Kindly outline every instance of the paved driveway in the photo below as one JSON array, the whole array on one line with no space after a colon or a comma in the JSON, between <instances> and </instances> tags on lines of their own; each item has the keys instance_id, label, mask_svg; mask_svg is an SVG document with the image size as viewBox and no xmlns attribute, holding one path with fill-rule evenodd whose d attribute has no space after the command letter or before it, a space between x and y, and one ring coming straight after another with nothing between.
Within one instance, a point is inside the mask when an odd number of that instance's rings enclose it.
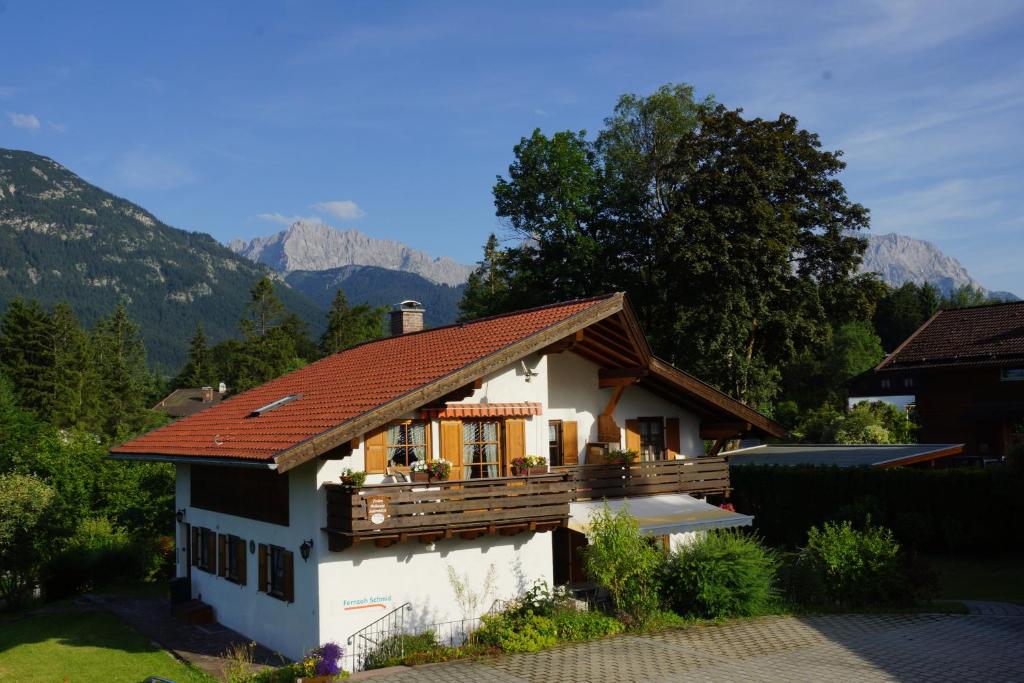
<instances>
[{"instance_id":1,"label":"paved driveway","mask_svg":"<svg viewBox=\"0 0 1024 683\"><path fill-rule=\"evenodd\" d=\"M573 683L681 681L1024 681L1024 616L972 615L851 615L796 618L773 617L638 636L626 636L560 647L548 651L507 656L484 662L455 662L404 669L374 679L375 683L446 683L482 681L488 683Z\"/></svg>"}]
</instances>

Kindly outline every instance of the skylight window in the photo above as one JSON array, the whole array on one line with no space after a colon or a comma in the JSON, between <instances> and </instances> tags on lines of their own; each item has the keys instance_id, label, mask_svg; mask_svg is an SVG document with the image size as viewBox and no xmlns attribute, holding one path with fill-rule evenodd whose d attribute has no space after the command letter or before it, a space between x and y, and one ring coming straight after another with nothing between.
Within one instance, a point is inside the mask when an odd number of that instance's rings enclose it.
<instances>
[{"instance_id":1,"label":"skylight window","mask_svg":"<svg viewBox=\"0 0 1024 683\"><path fill-rule=\"evenodd\" d=\"M302 394L298 394L294 395L289 395L265 405L252 411L248 417L258 417L296 399L300 398Z\"/></svg>"}]
</instances>

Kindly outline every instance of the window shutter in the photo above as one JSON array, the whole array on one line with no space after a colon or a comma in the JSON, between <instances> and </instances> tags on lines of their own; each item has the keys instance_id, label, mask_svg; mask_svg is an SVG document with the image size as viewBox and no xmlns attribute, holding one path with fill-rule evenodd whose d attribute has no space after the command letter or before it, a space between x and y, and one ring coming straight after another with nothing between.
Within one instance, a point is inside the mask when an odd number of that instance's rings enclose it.
<instances>
[{"instance_id":1,"label":"window shutter","mask_svg":"<svg viewBox=\"0 0 1024 683\"><path fill-rule=\"evenodd\" d=\"M506 469L510 468L510 464L513 459L525 456L525 419L508 419L505 421Z\"/></svg>"},{"instance_id":2,"label":"window shutter","mask_svg":"<svg viewBox=\"0 0 1024 683\"><path fill-rule=\"evenodd\" d=\"M227 554L228 550L228 536L225 534L217 534L218 542L217 565L217 575L223 577L227 575L228 558Z\"/></svg>"},{"instance_id":3,"label":"window shutter","mask_svg":"<svg viewBox=\"0 0 1024 683\"><path fill-rule=\"evenodd\" d=\"M238 582L243 586L247 584L247 542L243 539L236 539L233 550L236 554L236 562L238 569Z\"/></svg>"},{"instance_id":4,"label":"window shutter","mask_svg":"<svg viewBox=\"0 0 1024 683\"><path fill-rule=\"evenodd\" d=\"M283 551L284 557L284 597L287 602L294 602L294 556L292 552L288 551Z\"/></svg>"},{"instance_id":5,"label":"window shutter","mask_svg":"<svg viewBox=\"0 0 1024 683\"><path fill-rule=\"evenodd\" d=\"M258 579L258 592L268 592L268 560L269 548L264 544L258 544L258 568L259 572Z\"/></svg>"},{"instance_id":6,"label":"window shutter","mask_svg":"<svg viewBox=\"0 0 1024 683\"><path fill-rule=\"evenodd\" d=\"M462 464L463 443L462 438L462 422L458 420L441 420L440 425L440 457L452 464L451 479L463 479Z\"/></svg>"},{"instance_id":7,"label":"window shutter","mask_svg":"<svg viewBox=\"0 0 1024 683\"><path fill-rule=\"evenodd\" d=\"M667 452L667 459L671 460L676 458L679 454L680 450L680 423L679 418L666 418L665 423L666 446Z\"/></svg>"},{"instance_id":8,"label":"window shutter","mask_svg":"<svg viewBox=\"0 0 1024 683\"><path fill-rule=\"evenodd\" d=\"M200 540L199 527L192 526L191 529L191 541L190 548L191 556L190 560L192 566L199 566L200 548Z\"/></svg>"},{"instance_id":9,"label":"window shutter","mask_svg":"<svg viewBox=\"0 0 1024 683\"><path fill-rule=\"evenodd\" d=\"M206 542L207 559L207 563L204 569L211 572L217 571L216 570L217 535L211 530L206 530L205 538Z\"/></svg>"},{"instance_id":10,"label":"window shutter","mask_svg":"<svg viewBox=\"0 0 1024 683\"><path fill-rule=\"evenodd\" d=\"M641 445L639 422L639 420L625 420L626 440L626 450L640 451Z\"/></svg>"},{"instance_id":11,"label":"window shutter","mask_svg":"<svg viewBox=\"0 0 1024 683\"><path fill-rule=\"evenodd\" d=\"M365 448L365 471L368 473L384 473L386 468L387 458L386 427L381 427L366 434L364 438Z\"/></svg>"},{"instance_id":12,"label":"window shutter","mask_svg":"<svg viewBox=\"0 0 1024 683\"><path fill-rule=\"evenodd\" d=\"M579 447L577 437L577 421L563 421L561 434L563 455L563 464L568 465L577 465L579 461Z\"/></svg>"}]
</instances>

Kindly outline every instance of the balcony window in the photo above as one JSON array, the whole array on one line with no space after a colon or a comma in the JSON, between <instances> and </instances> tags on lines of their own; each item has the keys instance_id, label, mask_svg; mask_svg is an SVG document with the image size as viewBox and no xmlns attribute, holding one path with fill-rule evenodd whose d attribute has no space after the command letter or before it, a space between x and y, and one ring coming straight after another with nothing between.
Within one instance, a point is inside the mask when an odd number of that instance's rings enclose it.
<instances>
[{"instance_id":1,"label":"balcony window","mask_svg":"<svg viewBox=\"0 0 1024 683\"><path fill-rule=\"evenodd\" d=\"M638 425L640 440L640 447L641 459L645 461L665 459L663 418L657 418L639 418Z\"/></svg>"},{"instance_id":2,"label":"balcony window","mask_svg":"<svg viewBox=\"0 0 1024 683\"><path fill-rule=\"evenodd\" d=\"M408 421L389 425L387 429L387 454L389 466L408 467L415 462L422 461L428 458L429 429L427 423L422 421Z\"/></svg>"},{"instance_id":3,"label":"balcony window","mask_svg":"<svg viewBox=\"0 0 1024 683\"><path fill-rule=\"evenodd\" d=\"M463 464L469 479L496 477L500 476L503 470L502 463L502 452L500 440L501 430L501 423L497 421L473 421L463 422Z\"/></svg>"}]
</instances>

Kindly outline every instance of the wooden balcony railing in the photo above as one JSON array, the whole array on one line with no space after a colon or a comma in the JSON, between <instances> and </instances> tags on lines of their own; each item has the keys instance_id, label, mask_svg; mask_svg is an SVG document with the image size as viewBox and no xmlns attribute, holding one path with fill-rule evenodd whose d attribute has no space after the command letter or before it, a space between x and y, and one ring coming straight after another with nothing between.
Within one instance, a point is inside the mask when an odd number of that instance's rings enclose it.
<instances>
[{"instance_id":1,"label":"wooden balcony railing","mask_svg":"<svg viewBox=\"0 0 1024 683\"><path fill-rule=\"evenodd\" d=\"M635 462L629 465L619 464L600 464L558 467L552 469L570 475L574 493L573 500L586 500L644 496L668 493L683 493L701 495L723 495L728 493L730 486L728 462L724 457L700 457L694 459Z\"/></svg>"},{"instance_id":2,"label":"wooden balcony railing","mask_svg":"<svg viewBox=\"0 0 1024 683\"><path fill-rule=\"evenodd\" d=\"M327 531L330 551L342 550L356 543L371 541L382 547L414 537L425 543L457 535L464 538L497 533L511 535L527 531L545 531L567 524L573 486L567 473L553 473L540 475L437 482L369 485L356 489L338 484L327 484Z\"/></svg>"},{"instance_id":3,"label":"wooden balcony railing","mask_svg":"<svg viewBox=\"0 0 1024 683\"><path fill-rule=\"evenodd\" d=\"M330 551L338 551L368 540L382 547L413 538L426 543L455 536L471 538L486 534L512 535L528 531L542 532L568 524L570 501L644 496L668 493L686 493L700 495L726 494L729 489L728 460L718 457L701 457L696 459L556 467L551 473L528 476L435 482L368 485L356 488L338 484L327 484L327 531Z\"/></svg>"}]
</instances>

